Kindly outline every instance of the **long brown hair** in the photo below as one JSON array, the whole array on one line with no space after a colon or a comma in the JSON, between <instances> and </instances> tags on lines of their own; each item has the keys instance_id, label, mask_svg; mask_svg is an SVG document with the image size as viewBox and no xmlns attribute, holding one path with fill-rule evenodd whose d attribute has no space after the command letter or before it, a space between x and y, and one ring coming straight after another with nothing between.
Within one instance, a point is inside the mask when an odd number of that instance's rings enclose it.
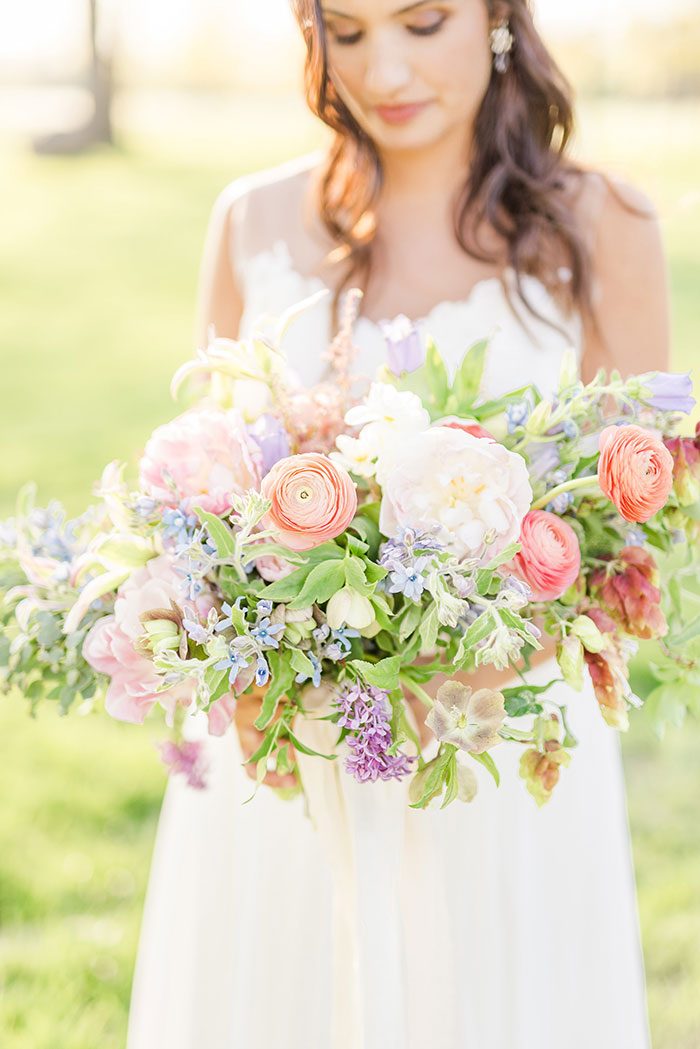
<instances>
[{"instance_id":1,"label":"long brown hair","mask_svg":"<svg viewBox=\"0 0 700 1049\"><path fill-rule=\"evenodd\" d=\"M562 287L552 276L554 257L571 272L566 298L593 321L590 250L574 219L566 178L581 176L584 172L565 155L574 125L572 89L545 46L534 25L528 0L503 0L515 42L509 68L503 75L494 70L475 122L470 168L454 214L454 233L464 252L487 263L499 261L478 244L478 229L484 220L504 239L519 296L533 315L542 317L528 300L520 279L524 273L533 274L562 295ZM382 164L377 148L340 97L330 77L327 46L320 0L291 0L306 43L305 83L308 106L334 133L321 178L319 208L323 223L349 264L335 298L352 282L366 288L372 267L372 243L375 233L374 209L383 183ZM494 0L485 0L493 14Z\"/></svg>"}]
</instances>

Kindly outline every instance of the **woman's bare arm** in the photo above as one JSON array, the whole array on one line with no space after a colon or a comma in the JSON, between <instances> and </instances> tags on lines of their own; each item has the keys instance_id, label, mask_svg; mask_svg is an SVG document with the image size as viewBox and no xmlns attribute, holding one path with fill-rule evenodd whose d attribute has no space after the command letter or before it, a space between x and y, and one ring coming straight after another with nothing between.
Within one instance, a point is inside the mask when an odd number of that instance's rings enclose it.
<instances>
[{"instance_id":1,"label":"woman's bare arm","mask_svg":"<svg viewBox=\"0 0 700 1049\"><path fill-rule=\"evenodd\" d=\"M582 369L584 381L590 381L600 367L619 370L623 375L668 369L670 354L670 331L668 275L659 222L654 207L643 194L629 186L615 183L622 204L608 188L600 214L596 235L593 261L594 279L597 289L596 311L600 332L596 333L589 324L586 328ZM637 210L625 208L625 202Z\"/></svg>"},{"instance_id":2,"label":"woman's bare arm","mask_svg":"<svg viewBox=\"0 0 700 1049\"><path fill-rule=\"evenodd\" d=\"M238 184L234 182L219 195L212 209L206 235L199 275L196 315L195 339L198 347L207 346L209 329L213 327L218 337L236 338L243 309L242 295L236 281L233 258L235 249L234 225L235 211L243 202Z\"/></svg>"}]
</instances>

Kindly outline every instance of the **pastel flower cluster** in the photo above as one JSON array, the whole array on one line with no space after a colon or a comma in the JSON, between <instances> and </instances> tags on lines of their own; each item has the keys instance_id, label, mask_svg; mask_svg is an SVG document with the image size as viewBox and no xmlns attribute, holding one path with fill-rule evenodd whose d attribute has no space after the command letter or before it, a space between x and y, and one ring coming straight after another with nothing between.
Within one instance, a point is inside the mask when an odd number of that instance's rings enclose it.
<instances>
[{"instance_id":1,"label":"pastel flower cluster","mask_svg":"<svg viewBox=\"0 0 700 1049\"><path fill-rule=\"evenodd\" d=\"M625 731L631 710L643 704L630 687L629 662L639 640L662 639L656 710L700 670L700 626L683 611L683 582L697 574L700 509L700 437L679 434L680 415L693 407L689 377L655 373L624 379L601 374L584 386L567 354L556 390L549 398L533 386L490 402L481 389L488 346L476 343L452 376L429 337L403 317L386 327L387 365L363 392L352 375L352 309L347 308L328 356L334 379L302 389L284 358L284 332L304 303L261 336L239 342L216 338L174 377L174 390L196 392L188 409L154 431L140 460L136 490L129 489L123 465L109 464L100 482L97 505L72 523L57 505L38 510L31 488L22 492L14 520L0 524L0 680L25 692L33 707L47 697L62 709L102 703L109 716L138 725L160 706L171 734L160 753L169 770L200 790L208 781L206 744L188 739L186 721L199 712L214 737L231 730L242 694L255 696L259 748L248 757L262 784L269 769L296 774L299 752L342 764L359 783L410 779L406 800L414 807L472 801L478 794L474 762L499 779L495 756L503 741L523 748L520 777L538 805L547 802L571 760L576 741L566 706L545 688L472 689L469 676L485 664L511 671L554 637L559 671L571 689L583 689L587 678L606 724ZM339 735L332 753L315 755L297 734L295 717L317 717L310 696L336 695L330 715ZM687 554L672 582L660 556ZM434 751L424 757L426 732Z\"/></svg>"}]
</instances>

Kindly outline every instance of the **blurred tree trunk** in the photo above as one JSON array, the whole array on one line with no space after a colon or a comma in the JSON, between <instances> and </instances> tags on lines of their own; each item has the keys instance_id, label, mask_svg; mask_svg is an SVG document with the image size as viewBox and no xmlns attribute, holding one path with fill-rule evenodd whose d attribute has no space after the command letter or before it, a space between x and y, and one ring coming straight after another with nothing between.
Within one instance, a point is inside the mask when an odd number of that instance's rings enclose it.
<instances>
[{"instance_id":1,"label":"blurred tree trunk","mask_svg":"<svg viewBox=\"0 0 700 1049\"><path fill-rule=\"evenodd\" d=\"M113 96L113 83L114 33L99 33L99 0L88 0L89 6L90 69L88 83L93 102L93 113L85 124L68 131L54 133L40 137L34 143L35 152L45 154L71 154L81 152L98 143L113 144L113 137L111 116Z\"/></svg>"}]
</instances>

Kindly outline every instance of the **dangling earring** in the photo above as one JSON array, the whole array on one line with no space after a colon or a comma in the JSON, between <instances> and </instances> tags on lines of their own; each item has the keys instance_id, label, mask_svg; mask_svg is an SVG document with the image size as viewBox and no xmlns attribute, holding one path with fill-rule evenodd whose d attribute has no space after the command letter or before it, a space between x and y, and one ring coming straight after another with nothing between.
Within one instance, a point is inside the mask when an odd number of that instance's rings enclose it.
<instances>
[{"instance_id":1,"label":"dangling earring","mask_svg":"<svg viewBox=\"0 0 700 1049\"><path fill-rule=\"evenodd\" d=\"M505 20L490 30L490 46L494 57L493 64L496 71L502 74L506 72L510 64L510 52L512 51L514 43L514 38L509 26L509 22Z\"/></svg>"}]
</instances>

